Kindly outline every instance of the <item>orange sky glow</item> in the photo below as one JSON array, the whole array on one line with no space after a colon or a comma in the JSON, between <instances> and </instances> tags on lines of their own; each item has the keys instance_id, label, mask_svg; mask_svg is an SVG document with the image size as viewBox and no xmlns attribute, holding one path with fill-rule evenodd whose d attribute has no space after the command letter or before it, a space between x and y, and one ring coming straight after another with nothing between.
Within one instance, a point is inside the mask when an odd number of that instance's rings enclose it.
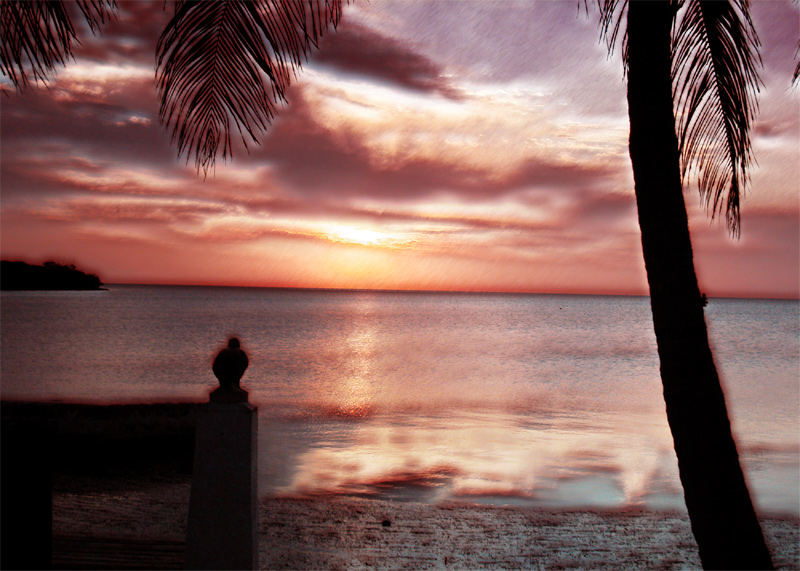
<instances>
[{"instance_id":1,"label":"orange sky glow","mask_svg":"<svg viewBox=\"0 0 800 571\"><path fill-rule=\"evenodd\" d=\"M109 282L284 287L647 294L627 147L625 87L619 55L609 57L598 39L597 14L577 14L577 2L451 2L355 1L347 7L339 32L327 36L288 94L289 102L257 146L235 148L233 158L204 177L177 155L158 120L153 67L155 43L170 14L157 2L120 2L120 17L101 36L85 38L72 63L57 73L47 89L32 89L3 99L2 113L2 199L0 249L3 259L71 261ZM798 298L800 287L800 91L790 85L800 27L799 7L788 0L753 3L753 17L764 47L760 112L752 137L756 160L751 189L742 206L742 239L731 239L721 222L709 220L693 187L685 191L701 290L713 296Z\"/></svg>"}]
</instances>

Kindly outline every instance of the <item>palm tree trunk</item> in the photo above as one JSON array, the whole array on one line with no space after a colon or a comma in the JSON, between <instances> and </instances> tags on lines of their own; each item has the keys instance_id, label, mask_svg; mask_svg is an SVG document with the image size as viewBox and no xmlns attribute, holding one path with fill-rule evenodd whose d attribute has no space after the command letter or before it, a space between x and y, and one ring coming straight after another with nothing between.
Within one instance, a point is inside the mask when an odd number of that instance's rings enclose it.
<instances>
[{"instance_id":1,"label":"palm tree trunk","mask_svg":"<svg viewBox=\"0 0 800 571\"><path fill-rule=\"evenodd\" d=\"M628 13L628 100L630 123L629 149L633 168L636 198L668 419L673 437L685 499L703 566L707 569L772 569L771 559L752 505L732 435L723 394L709 345L701 298L694 269L692 249L680 173L678 144L675 134L670 67L670 35L674 7L672 2L631 0Z\"/></svg>"}]
</instances>

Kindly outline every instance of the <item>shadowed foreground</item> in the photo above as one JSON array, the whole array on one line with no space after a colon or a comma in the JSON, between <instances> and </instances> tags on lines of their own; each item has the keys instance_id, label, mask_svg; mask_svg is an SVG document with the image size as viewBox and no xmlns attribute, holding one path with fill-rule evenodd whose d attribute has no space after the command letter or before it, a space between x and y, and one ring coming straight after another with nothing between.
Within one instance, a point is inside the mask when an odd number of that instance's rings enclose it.
<instances>
[{"instance_id":1,"label":"shadowed foreground","mask_svg":"<svg viewBox=\"0 0 800 571\"><path fill-rule=\"evenodd\" d=\"M259 531L260 568L265 569L641 569L700 569L700 564L687 515L646 511L568 511L464 505L435 505L337 497L310 499L265 499L260 504ZM193 438L193 404L107 407L18 403L3 403L3 424L48 423L53 427L57 445L52 467L53 569L183 569L191 480L190 461ZM789 517L760 520L777 569L800 569L800 519Z\"/></svg>"}]
</instances>

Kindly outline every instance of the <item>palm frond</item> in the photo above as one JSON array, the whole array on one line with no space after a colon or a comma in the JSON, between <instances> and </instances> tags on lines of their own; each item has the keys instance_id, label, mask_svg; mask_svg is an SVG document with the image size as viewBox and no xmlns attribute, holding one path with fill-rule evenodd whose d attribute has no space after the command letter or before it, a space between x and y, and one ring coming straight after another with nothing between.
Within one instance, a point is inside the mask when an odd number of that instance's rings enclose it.
<instances>
[{"instance_id":1,"label":"palm frond","mask_svg":"<svg viewBox=\"0 0 800 571\"><path fill-rule=\"evenodd\" d=\"M0 21L2 40L0 48L0 70L12 83L17 90L23 90L30 82L48 81L57 65L66 65L67 60L72 57L72 48L78 38L70 16L68 7L63 0L3 0L0 4ZM79 0L71 4L77 7L92 31L97 32L102 24L115 15L116 5L115 0Z\"/></svg>"},{"instance_id":2,"label":"palm frond","mask_svg":"<svg viewBox=\"0 0 800 571\"><path fill-rule=\"evenodd\" d=\"M622 32L622 60L627 72L628 53L627 46L627 28L622 26L627 10L628 0L597 0L598 6L600 10L600 19L601 37L606 43L609 54L612 55L618 41L620 32Z\"/></svg>"},{"instance_id":3,"label":"palm frond","mask_svg":"<svg viewBox=\"0 0 800 571\"><path fill-rule=\"evenodd\" d=\"M177 2L176 13L158 41L156 78L160 104L160 119L177 143L179 155L186 155L187 161L193 157L197 169L206 171L214 165L218 153L225 161L232 153L231 135L234 124L246 148L249 140L258 144L257 132L264 131L275 116L292 79L330 24L337 25L342 11L342 0L262 0L247 2L232 0L207 0L196 2Z\"/></svg>"},{"instance_id":4,"label":"palm frond","mask_svg":"<svg viewBox=\"0 0 800 571\"><path fill-rule=\"evenodd\" d=\"M740 230L740 199L749 181L749 170L754 161L750 138L750 129L757 110L756 96L760 83L757 68L761 61L758 53L759 41L750 18L748 0L711 1L705 0L687 0L673 34L672 71L677 134L679 140L684 180L696 173L700 193L713 218L724 206L728 229L738 237Z\"/></svg>"}]
</instances>

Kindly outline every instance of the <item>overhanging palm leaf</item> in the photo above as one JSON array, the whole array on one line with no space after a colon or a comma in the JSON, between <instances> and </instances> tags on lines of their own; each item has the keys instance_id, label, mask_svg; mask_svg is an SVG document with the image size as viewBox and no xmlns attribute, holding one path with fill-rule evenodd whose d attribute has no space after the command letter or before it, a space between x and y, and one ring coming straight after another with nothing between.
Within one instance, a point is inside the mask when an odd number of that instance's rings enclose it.
<instances>
[{"instance_id":1,"label":"overhanging palm leaf","mask_svg":"<svg viewBox=\"0 0 800 571\"><path fill-rule=\"evenodd\" d=\"M625 71L627 71L628 54L627 51L627 32L623 25L628 4L628 0L596 0L601 13L600 24L603 38L606 42L608 48L609 54L612 54L617 43L620 32L623 32L622 43L622 59Z\"/></svg>"},{"instance_id":2,"label":"overhanging palm leaf","mask_svg":"<svg viewBox=\"0 0 800 571\"><path fill-rule=\"evenodd\" d=\"M696 170L700 193L713 216L722 210L724 201L728 228L737 237L740 230L739 201L749 179L749 170L753 160L750 136L750 129L757 110L756 94L759 90L757 66L761 62L757 52L759 41L750 18L748 0L712 1L688 0L673 37L673 82L677 127L684 178Z\"/></svg>"},{"instance_id":3,"label":"overhanging palm leaf","mask_svg":"<svg viewBox=\"0 0 800 571\"><path fill-rule=\"evenodd\" d=\"M169 129L181 155L194 158L198 170L212 168L219 152L224 160L231 155L232 123L236 126L246 147L248 138L257 143L256 132L265 129L275 115L280 102L285 100L285 94L291 80L330 23L337 26L342 10L342 0L284 0L245 2L233 0L178 2L175 14L159 40L157 48L157 84L159 93L161 122Z\"/></svg>"},{"instance_id":4,"label":"overhanging palm leaf","mask_svg":"<svg viewBox=\"0 0 800 571\"><path fill-rule=\"evenodd\" d=\"M3 0L0 4L0 21L2 40L0 51L0 67L4 75L9 78L17 90L22 90L32 81L47 81L57 64L64 65L72 55L72 48L77 39L67 5L61 0ZM116 7L115 0L79 0L70 4L77 7L92 31L97 32L102 23L114 16Z\"/></svg>"},{"instance_id":5,"label":"overhanging palm leaf","mask_svg":"<svg viewBox=\"0 0 800 571\"><path fill-rule=\"evenodd\" d=\"M740 199L749 180L749 170L753 160L749 133L757 108L755 96L759 89L757 66L760 62L757 50L759 42L749 15L749 0L680 0L673 0L676 22L673 32L672 72L677 135L679 140L683 180L697 174L699 190L713 217L725 207L728 229L738 237L740 229ZM601 28L611 51L619 35L628 0L597 0L601 13ZM627 51L623 38L623 59L627 66Z\"/></svg>"}]
</instances>

